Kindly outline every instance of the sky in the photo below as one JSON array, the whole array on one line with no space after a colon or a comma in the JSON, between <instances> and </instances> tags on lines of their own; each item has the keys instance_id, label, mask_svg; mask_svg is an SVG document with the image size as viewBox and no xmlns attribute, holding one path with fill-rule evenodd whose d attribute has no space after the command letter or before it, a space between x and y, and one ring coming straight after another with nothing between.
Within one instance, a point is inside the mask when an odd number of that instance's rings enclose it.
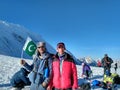
<instances>
[{"instance_id":1,"label":"sky","mask_svg":"<svg viewBox=\"0 0 120 90\"><path fill-rule=\"evenodd\" d=\"M23 26L31 31L36 33L40 35L50 44L56 49L56 44L59 42L64 42L66 46L66 48L74 54L77 58L82 57L87 57L89 56L93 58L102 58L106 52L111 58L120 58L120 6L120 1L118 0L0 0L0 20L22 25Z\"/></svg>"}]
</instances>

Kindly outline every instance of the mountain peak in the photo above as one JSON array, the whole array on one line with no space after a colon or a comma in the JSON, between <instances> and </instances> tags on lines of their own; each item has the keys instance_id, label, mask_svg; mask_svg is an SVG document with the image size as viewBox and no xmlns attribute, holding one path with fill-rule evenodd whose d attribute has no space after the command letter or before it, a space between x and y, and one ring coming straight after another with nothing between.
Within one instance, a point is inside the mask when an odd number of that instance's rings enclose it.
<instances>
[{"instance_id":1,"label":"mountain peak","mask_svg":"<svg viewBox=\"0 0 120 90\"><path fill-rule=\"evenodd\" d=\"M43 41L45 42L44 38L43 40L41 36L29 31L28 29L24 28L21 26L17 24L9 23L5 21L0 20L0 33L1 31L0 36L0 54L11 56L18 57L22 56L21 55L22 49L26 40L26 39L28 36L32 38L32 40L36 43L39 41ZM55 49L46 42L48 51L52 53L55 53ZM27 57L26 53L25 56L26 57Z\"/></svg>"}]
</instances>

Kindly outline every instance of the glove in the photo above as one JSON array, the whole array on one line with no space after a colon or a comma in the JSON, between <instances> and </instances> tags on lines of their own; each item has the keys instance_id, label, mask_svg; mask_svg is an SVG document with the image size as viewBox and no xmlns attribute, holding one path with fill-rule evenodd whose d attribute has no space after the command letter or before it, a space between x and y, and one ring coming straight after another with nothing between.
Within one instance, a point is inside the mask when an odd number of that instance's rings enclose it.
<instances>
[{"instance_id":1,"label":"glove","mask_svg":"<svg viewBox=\"0 0 120 90\"><path fill-rule=\"evenodd\" d=\"M26 61L24 60L20 60L20 64L23 65L25 65Z\"/></svg>"}]
</instances>

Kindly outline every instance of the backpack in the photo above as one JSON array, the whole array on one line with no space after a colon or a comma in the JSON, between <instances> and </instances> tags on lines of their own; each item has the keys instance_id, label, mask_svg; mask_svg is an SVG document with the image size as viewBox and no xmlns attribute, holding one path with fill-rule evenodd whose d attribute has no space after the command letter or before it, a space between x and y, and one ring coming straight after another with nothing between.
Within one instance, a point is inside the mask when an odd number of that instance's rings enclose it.
<instances>
[{"instance_id":1,"label":"backpack","mask_svg":"<svg viewBox=\"0 0 120 90\"><path fill-rule=\"evenodd\" d=\"M119 75L116 75L113 80L115 84L120 84L120 79Z\"/></svg>"},{"instance_id":2,"label":"backpack","mask_svg":"<svg viewBox=\"0 0 120 90\"><path fill-rule=\"evenodd\" d=\"M91 84L93 85L91 86L98 86L102 83L101 82L97 80L93 80Z\"/></svg>"},{"instance_id":3,"label":"backpack","mask_svg":"<svg viewBox=\"0 0 120 90\"><path fill-rule=\"evenodd\" d=\"M50 55L47 59L46 57L45 65L44 69L45 67L44 73L44 77L47 78L49 77L49 73L50 73L49 68L49 64L48 60L50 56L53 60L53 58L54 54L49 53L51 54Z\"/></svg>"}]
</instances>

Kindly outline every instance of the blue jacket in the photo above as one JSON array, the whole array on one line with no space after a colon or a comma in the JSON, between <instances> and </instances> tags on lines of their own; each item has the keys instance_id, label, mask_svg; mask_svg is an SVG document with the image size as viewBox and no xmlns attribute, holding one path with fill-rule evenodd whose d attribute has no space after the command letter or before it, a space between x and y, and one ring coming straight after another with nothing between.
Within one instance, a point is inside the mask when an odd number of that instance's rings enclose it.
<instances>
[{"instance_id":1,"label":"blue jacket","mask_svg":"<svg viewBox=\"0 0 120 90\"><path fill-rule=\"evenodd\" d=\"M31 82L39 85L40 84L44 82L47 84L49 83L51 71L52 62L52 58L50 54L47 52L46 52L41 56L38 55L38 54L34 57L33 64L32 65L28 65L27 63L23 66L25 67L32 72L30 74L29 77L29 78ZM48 68L49 70L49 77L45 77L45 69ZM46 65L47 62L47 67Z\"/></svg>"}]
</instances>

